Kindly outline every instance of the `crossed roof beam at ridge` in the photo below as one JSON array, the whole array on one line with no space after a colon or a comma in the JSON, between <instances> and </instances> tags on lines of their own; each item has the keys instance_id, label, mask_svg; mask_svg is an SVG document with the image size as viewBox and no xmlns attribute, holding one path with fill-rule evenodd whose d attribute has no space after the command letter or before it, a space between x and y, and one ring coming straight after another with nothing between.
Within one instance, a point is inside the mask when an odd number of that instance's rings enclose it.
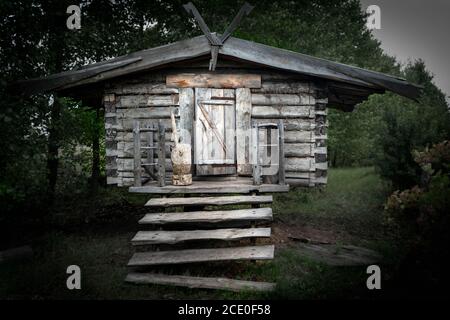
<instances>
[{"instance_id":1,"label":"crossed roof beam at ridge","mask_svg":"<svg viewBox=\"0 0 450 320\"><path fill-rule=\"evenodd\" d=\"M202 31L208 40L211 46L211 58L209 66L209 71L214 71L216 67L219 49L226 41L236 29L245 15L247 15L251 12L254 7L247 3L246 1L239 11L220 38L215 35L217 34L212 33L197 9L191 1L183 6L186 11L190 14L192 14L194 18L197 22L199 27Z\"/></svg>"}]
</instances>

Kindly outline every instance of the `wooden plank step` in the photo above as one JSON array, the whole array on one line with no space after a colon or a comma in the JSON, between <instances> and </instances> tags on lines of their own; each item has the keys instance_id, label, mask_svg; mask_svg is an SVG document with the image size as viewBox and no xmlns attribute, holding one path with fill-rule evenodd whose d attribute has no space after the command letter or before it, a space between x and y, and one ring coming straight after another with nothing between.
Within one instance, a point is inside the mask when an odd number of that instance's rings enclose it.
<instances>
[{"instance_id":1,"label":"wooden plank step","mask_svg":"<svg viewBox=\"0 0 450 320\"><path fill-rule=\"evenodd\" d=\"M268 207L264 208L258 208L234 210L212 211L175 212L169 213L162 213L146 214L139 222L139 224L158 224L156 225L175 223L214 223L236 221L271 221L273 216L271 208Z\"/></svg>"},{"instance_id":2,"label":"wooden plank step","mask_svg":"<svg viewBox=\"0 0 450 320\"><path fill-rule=\"evenodd\" d=\"M133 245L169 244L173 244L185 241L194 240L237 240L247 238L270 237L271 233L271 228L249 228L241 229L231 228L229 229L201 230L183 231L163 231L159 230L155 231L139 231L131 241Z\"/></svg>"},{"instance_id":3,"label":"wooden plank step","mask_svg":"<svg viewBox=\"0 0 450 320\"><path fill-rule=\"evenodd\" d=\"M169 285L193 288L212 289L227 290L236 292L245 291L272 291L275 287L275 283L261 282L238 280L226 278L198 277L159 274L145 273L129 273L124 281L131 283L140 284L150 284Z\"/></svg>"},{"instance_id":4,"label":"wooden plank step","mask_svg":"<svg viewBox=\"0 0 450 320\"><path fill-rule=\"evenodd\" d=\"M148 201L144 206L155 207L185 206L214 205L218 206L222 205L243 204L255 204L272 203L273 199L271 195L267 196L229 196L207 197L200 197L178 198L153 198Z\"/></svg>"},{"instance_id":5,"label":"wooden plank step","mask_svg":"<svg viewBox=\"0 0 450 320\"><path fill-rule=\"evenodd\" d=\"M256 185L248 184L249 185L235 183L228 181L226 185L221 181L223 185L212 185L212 183L200 182L195 181L191 186L179 186L167 185L163 187L160 187L156 185L147 185L139 187L129 187L129 192L134 193L161 194L240 194L246 194L254 192L267 193L280 193L289 191L289 185L267 184Z\"/></svg>"},{"instance_id":6,"label":"wooden plank step","mask_svg":"<svg viewBox=\"0 0 450 320\"><path fill-rule=\"evenodd\" d=\"M136 252L132 257L128 263L128 266L147 266L156 265L177 264L203 262L212 262L232 260L266 260L273 259L274 255L274 245L266 245L264 246L255 246L239 247L223 248L201 249L194 249L165 251L143 252Z\"/></svg>"}]
</instances>

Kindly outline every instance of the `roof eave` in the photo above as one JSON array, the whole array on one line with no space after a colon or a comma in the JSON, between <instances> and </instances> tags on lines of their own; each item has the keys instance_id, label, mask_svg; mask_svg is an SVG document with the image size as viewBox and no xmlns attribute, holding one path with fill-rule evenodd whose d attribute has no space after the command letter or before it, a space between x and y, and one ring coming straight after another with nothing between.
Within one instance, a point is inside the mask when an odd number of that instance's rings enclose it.
<instances>
[{"instance_id":1,"label":"roof eave","mask_svg":"<svg viewBox=\"0 0 450 320\"><path fill-rule=\"evenodd\" d=\"M231 36L219 50L219 55L244 61L276 69L324 79L334 82L348 83L353 86L361 87L367 89L367 97L371 94L386 90L392 91L406 97L417 100L420 95L420 87L397 77L392 76L294 52L232 37ZM106 61L82 67L78 70L63 72L43 78L30 80L19 83L14 87L21 89L23 94L52 91L60 91L106 81L118 77L148 70L180 61L187 60L210 54L211 47L209 42L205 36L199 36L194 38L173 43L162 46L133 53Z\"/></svg>"}]
</instances>

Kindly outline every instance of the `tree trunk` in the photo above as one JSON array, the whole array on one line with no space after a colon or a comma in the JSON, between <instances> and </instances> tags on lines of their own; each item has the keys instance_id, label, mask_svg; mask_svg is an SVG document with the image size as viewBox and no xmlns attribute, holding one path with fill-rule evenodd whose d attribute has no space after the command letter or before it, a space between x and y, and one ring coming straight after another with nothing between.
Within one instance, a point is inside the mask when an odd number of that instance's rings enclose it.
<instances>
[{"instance_id":1,"label":"tree trunk","mask_svg":"<svg viewBox=\"0 0 450 320\"><path fill-rule=\"evenodd\" d=\"M335 150L334 152L330 152L332 155L331 167L335 168L337 163L337 153Z\"/></svg>"},{"instance_id":2,"label":"tree trunk","mask_svg":"<svg viewBox=\"0 0 450 320\"><path fill-rule=\"evenodd\" d=\"M64 2L58 1L43 2L43 9L50 18L47 20L48 44L48 59L47 66L50 73L62 72L64 63L65 37L66 30L65 25L66 16L65 11L67 7ZM59 157L61 121L61 113L62 105L56 92L53 96L54 100L50 113L50 122L48 128L49 132L48 137L47 172L48 183L47 194L48 201L47 205L51 206L54 202L58 171L59 161Z\"/></svg>"}]
</instances>

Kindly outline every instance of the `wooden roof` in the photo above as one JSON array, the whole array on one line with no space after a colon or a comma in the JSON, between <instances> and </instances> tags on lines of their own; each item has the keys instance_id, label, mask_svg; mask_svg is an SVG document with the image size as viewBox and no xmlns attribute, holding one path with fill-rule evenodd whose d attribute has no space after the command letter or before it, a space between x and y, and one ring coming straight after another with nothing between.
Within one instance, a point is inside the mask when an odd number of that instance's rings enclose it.
<instances>
[{"instance_id":1,"label":"wooden roof","mask_svg":"<svg viewBox=\"0 0 450 320\"><path fill-rule=\"evenodd\" d=\"M219 48L219 57L231 58L250 63L327 80L329 85L329 102L346 110L352 110L354 105L366 99L371 93L382 93L388 90L412 99L417 99L420 95L421 87L410 83L401 78L306 55L237 38L231 37ZM98 63L87 65L77 70L68 71L41 78L22 81L13 86L16 91L25 94L33 94L42 92L59 91L102 82L118 77L166 65L172 63L208 55L211 51L211 46L208 39L203 35L197 37L133 53Z\"/></svg>"}]
</instances>

